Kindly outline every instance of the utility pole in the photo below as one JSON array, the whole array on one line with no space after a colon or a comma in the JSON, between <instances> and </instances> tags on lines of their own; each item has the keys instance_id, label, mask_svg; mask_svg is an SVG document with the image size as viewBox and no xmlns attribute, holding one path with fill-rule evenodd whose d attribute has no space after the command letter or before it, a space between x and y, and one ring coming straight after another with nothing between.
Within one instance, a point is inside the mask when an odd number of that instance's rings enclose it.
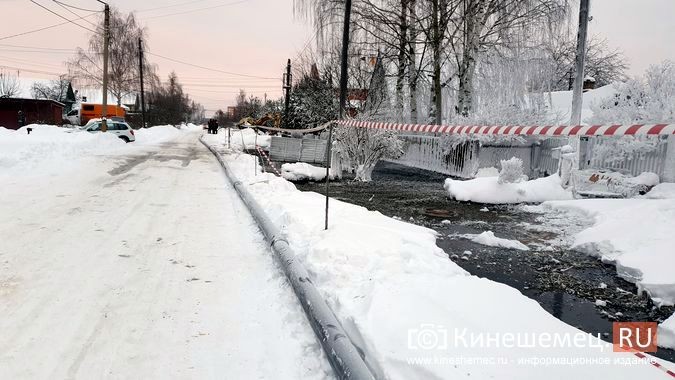
<instances>
[{"instance_id":1,"label":"utility pole","mask_svg":"<svg viewBox=\"0 0 675 380\"><path fill-rule=\"evenodd\" d=\"M144 66L143 64L144 60L142 42L142 37L139 37L138 41L139 53L139 62L140 84L140 97L142 120L142 127L145 128L146 126L146 116L144 96Z\"/></svg>"},{"instance_id":2,"label":"utility pole","mask_svg":"<svg viewBox=\"0 0 675 380\"><path fill-rule=\"evenodd\" d=\"M339 120L344 119L344 112L346 108L348 76L347 70L348 62L348 52L350 32L350 18L351 14L352 0L345 0L345 11L343 27L343 39L342 44L341 67L340 86L339 105ZM332 123L329 127L329 134L326 149L326 167L325 190L325 230L328 229L329 195L329 185L331 161L331 151L333 128Z\"/></svg>"},{"instance_id":3,"label":"utility pole","mask_svg":"<svg viewBox=\"0 0 675 380\"><path fill-rule=\"evenodd\" d=\"M577 41L577 47L575 65L575 75L573 87L573 92L572 113L570 123L572 125L577 125L581 124L581 114L583 99L583 92L582 92L584 77L584 71L587 40L587 31L589 16L589 10L590 0L581 0L580 4L578 36Z\"/></svg>"},{"instance_id":4,"label":"utility pole","mask_svg":"<svg viewBox=\"0 0 675 380\"><path fill-rule=\"evenodd\" d=\"M288 128L289 117L290 97L291 90L292 86L291 61L289 58L288 60L286 72L283 77L284 80L283 89L285 93L285 101L284 122L284 128Z\"/></svg>"},{"instance_id":5,"label":"utility pole","mask_svg":"<svg viewBox=\"0 0 675 380\"><path fill-rule=\"evenodd\" d=\"M102 112L102 121L101 132L107 132L107 106L108 84L108 66L109 44L109 38L110 32L109 28L110 20L110 12L109 5L101 0L96 0L105 5L104 6L104 40L103 63L103 85Z\"/></svg>"}]
</instances>

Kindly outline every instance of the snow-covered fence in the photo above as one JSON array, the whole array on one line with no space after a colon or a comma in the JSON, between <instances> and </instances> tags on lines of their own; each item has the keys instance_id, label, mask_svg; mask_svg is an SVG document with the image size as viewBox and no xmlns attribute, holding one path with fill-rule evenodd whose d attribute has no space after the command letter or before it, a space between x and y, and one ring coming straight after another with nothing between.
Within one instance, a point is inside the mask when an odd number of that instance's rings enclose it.
<instances>
[{"instance_id":1,"label":"snow-covered fence","mask_svg":"<svg viewBox=\"0 0 675 380\"><path fill-rule=\"evenodd\" d=\"M313 164L325 164L326 153L326 140L316 139L308 139L292 138L272 136L269 150L271 159L278 162L303 162Z\"/></svg>"},{"instance_id":2,"label":"snow-covered fence","mask_svg":"<svg viewBox=\"0 0 675 380\"><path fill-rule=\"evenodd\" d=\"M526 174L532 177L539 177L554 173L558 166L558 160L553 154L554 149L567 143L567 138L578 135L581 139L580 160L581 168L610 169L637 175L645 171L657 173L663 181L675 182L675 124L597 125L555 126L457 126L389 123L349 120L337 121L342 126L401 131L407 144L404 155L394 162L409 166L438 172L464 178L472 178L479 168L493 166L497 167L498 160L515 156L524 160ZM606 146L610 138L617 138L623 136L639 138L661 139L659 145L652 151L626 155L623 160L609 160L599 155L598 148ZM465 135L520 135L531 143L527 146L512 144L499 146L489 143L480 146L476 141L470 148L459 146L448 152L441 147L439 135Z\"/></svg>"},{"instance_id":3,"label":"snow-covered fence","mask_svg":"<svg viewBox=\"0 0 675 380\"><path fill-rule=\"evenodd\" d=\"M414 135L401 135L400 138L405 142L403 155L397 159L390 159L384 160L404 165L437 172L461 178L472 178L478 168L478 144L475 142L466 142L451 148L448 153L442 146L440 138L436 136Z\"/></svg>"},{"instance_id":4,"label":"snow-covered fence","mask_svg":"<svg viewBox=\"0 0 675 380\"><path fill-rule=\"evenodd\" d=\"M525 143L491 143L481 144L477 141L468 141L449 148L443 146L441 136L417 134L419 135L406 134L399 137L405 141L404 154L397 159L391 159L385 160L403 165L450 175L459 178L473 178L479 168L492 167L500 168L500 161L514 157L520 158L524 164L524 173L530 177L538 177L554 173L558 168L558 159L553 157L552 150L567 143L567 138L554 138L541 140L527 139Z\"/></svg>"},{"instance_id":5,"label":"snow-covered fence","mask_svg":"<svg viewBox=\"0 0 675 380\"><path fill-rule=\"evenodd\" d=\"M666 157L668 149L668 140L667 136L654 137L640 145L640 140L625 142L624 146L632 144L638 146L631 149L622 148L616 136L610 139L594 136L583 136L580 141L580 169L606 169L636 176L644 172L656 173L662 180L673 181L666 169ZM610 149L612 154L602 154Z\"/></svg>"}]
</instances>

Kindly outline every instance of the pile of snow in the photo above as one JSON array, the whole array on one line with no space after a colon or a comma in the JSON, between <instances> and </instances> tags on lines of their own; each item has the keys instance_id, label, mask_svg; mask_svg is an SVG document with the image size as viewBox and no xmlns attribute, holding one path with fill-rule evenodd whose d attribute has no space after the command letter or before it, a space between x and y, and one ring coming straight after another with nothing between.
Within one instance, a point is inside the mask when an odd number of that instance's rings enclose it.
<instances>
[{"instance_id":1,"label":"pile of snow","mask_svg":"<svg viewBox=\"0 0 675 380\"><path fill-rule=\"evenodd\" d=\"M658 345L666 348L675 349L675 313L673 315L660 324L658 330Z\"/></svg>"},{"instance_id":2,"label":"pile of snow","mask_svg":"<svg viewBox=\"0 0 675 380\"><path fill-rule=\"evenodd\" d=\"M66 128L57 126L32 124L16 130L10 130L0 126L0 177L31 176L39 176L76 168L79 163L80 159L98 155L131 150L138 146L146 146L165 142L185 134L190 130L181 130L169 125L134 130L136 142L127 144L112 133L91 133L72 128ZM33 128L29 136L26 128Z\"/></svg>"},{"instance_id":3,"label":"pile of snow","mask_svg":"<svg viewBox=\"0 0 675 380\"><path fill-rule=\"evenodd\" d=\"M37 176L74 166L74 160L81 157L103 152L109 152L126 147L126 143L113 134L107 133L101 133L93 134L56 126L31 124L16 130L10 130L0 127L0 176L31 175ZM27 135L27 128L32 128L31 134Z\"/></svg>"},{"instance_id":4,"label":"pile of snow","mask_svg":"<svg viewBox=\"0 0 675 380\"><path fill-rule=\"evenodd\" d=\"M650 199L675 199L675 183L661 183L652 188L644 197Z\"/></svg>"},{"instance_id":5,"label":"pile of snow","mask_svg":"<svg viewBox=\"0 0 675 380\"><path fill-rule=\"evenodd\" d=\"M305 163L286 163L281 166L281 176L285 179L293 182L298 181L306 181L304 180L319 181L324 180L326 176L326 168L318 167ZM330 179L334 179L332 175Z\"/></svg>"},{"instance_id":6,"label":"pile of snow","mask_svg":"<svg viewBox=\"0 0 675 380\"><path fill-rule=\"evenodd\" d=\"M318 193L298 191L290 182L269 173L254 175L255 157L223 149L223 140L219 136L205 135L205 140L227 154L222 156L236 177L252 194L273 222L283 230L298 259L307 269L315 285L333 309L353 341L364 350L366 359L378 378L397 379L425 378L444 379L469 377L475 379L508 378L661 378L663 374L648 364L618 365L611 359L631 359L633 354L612 352L611 344L591 338L597 346L567 347L552 346L547 348L510 344L461 345L452 338L458 330L469 342L471 334L485 338L503 334L559 335L571 339L577 334L588 335L560 321L547 312L537 303L508 286L470 275L450 260L445 252L436 245L436 233L429 229L400 221L352 204L331 200L330 229L324 230L324 196ZM608 361L608 365L540 365L517 362L533 358L597 358ZM487 365L473 358L504 358L506 362Z\"/></svg>"},{"instance_id":7,"label":"pile of snow","mask_svg":"<svg viewBox=\"0 0 675 380\"><path fill-rule=\"evenodd\" d=\"M657 174L649 172L644 172L635 177L627 176L617 172L604 170L589 169L583 170L575 170L572 175L575 186L575 190L582 195L589 195L611 197L621 197L628 198L647 193L649 190L660 182L660 178Z\"/></svg>"},{"instance_id":8,"label":"pile of snow","mask_svg":"<svg viewBox=\"0 0 675 380\"><path fill-rule=\"evenodd\" d=\"M522 202L534 203L543 202L549 200L564 200L573 198L571 191L562 188L560 177L556 174L546 177L518 183L499 183L499 177L483 177L465 181L450 179L446 179L444 187L450 197L460 201L469 201L479 203L499 204L512 203L524 203Z\"/></svg>"},{"instance_id":9,"label":"pile of snow","mask_svg":"<svg viewBox=\"0 0 675 380\"><path fill-rule=\"evenodd\" d=\"M231 142L232 146L239 149L243 146L247 149L255 149L256 145L266 149L269 149L271 142L271 136L263 133L257 134L253 128L245 128L240 130L234 129L231 130ZM227 129L220 130L219 134L227 145Z\"/></svg>"},{"instance_id":10,"label":"pile of snow","mask_svg":"<svg viewBox=\"0 0 675 380\"><path fill-rule=\"evenodd\" d=\"M573 247L599 257L604 261L616 264L618 274L625 279L637 284L638 288L647 292L657 304L668 305L675 305L675 277L673 270L675 266L675 256L672 251L675 246L675 236L672 231L675 226L675 199L581 199L583 200L546 202L541 207L548 209L574 211L593 218L595 224L574 236Z\"/></svg>"},{"instance_id":11,"label":"pile of snow","mask_svg":"<svg viewBox=\"0 0 675 380\"><path fill-rule=\"evenodd\" d=\"M529 247L517 240L513 240L496 237L492 231L486 231L480 234L470 234L454 235L450 235L450 237L461 237L472 241L476 243L488 246L497 247L527 251L529 251Z\"/></svg>"},{"instance_id":12,"label":"pile of snow","mask_svg":"<svg viewBox=\"0 0 675 380\"><path fill-rule=\"evenodd\" d=\"M189 129L182 130L177 128L172 125L162 125L160 126L154 126L150 128L142 128L134 131L135 133L136 141L133 143L139 145L151 144L155 144L171 140L184 134Z\"/></svg>"}]
</instances>

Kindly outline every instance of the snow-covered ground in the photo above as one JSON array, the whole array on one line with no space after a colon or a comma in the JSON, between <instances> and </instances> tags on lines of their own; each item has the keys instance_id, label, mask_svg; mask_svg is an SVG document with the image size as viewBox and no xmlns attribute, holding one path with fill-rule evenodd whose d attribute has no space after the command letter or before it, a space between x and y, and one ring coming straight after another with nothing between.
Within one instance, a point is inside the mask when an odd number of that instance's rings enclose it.
<instances>
[{"instance_id":1,"label":"snow-covered ground","mask_svg":"<svg viewBox=\"0 0 675 380\"><path fill-rule=\"evenodd\" d=\"M139 131L139 144L125 144L102 135L61 136L49 128L31 136L31 140L4 131L0 138L2 158L8 157L7 147L26 161L0 167L0 174L10 170L14 175L0 177L0 336L0 379L65 378L164 378L311 379L332 378L331 370L297 300L245 207L227 182L212 155L197 141L198 133L168 128ZM22 175L19 165L41 171L42 175Z\"/></svg>"},{"instance_id":2,"label":"snow-covered ground","mask_svg":"<svg viewBox=\"0 0 675 380\"><path fill-rule=\"evenodd\" d=\"M481 177L469 180L456 180L448 178L444 183L444 187L450 197L460 201L470 201L478 203L498 204L511 203L536 203L551 200L573 199L571 191L562 188L560 178L557 174L551 176L515 183L499 183L498 177L494 176Z\"/></svg>"},{"instance_id":3,"label":"snow-covered ground","mask_svg":"<svg viewBox=\"0 0 675 380\"><path fill-rule=\"evenodd\" d=\"M299 191L289 182L268 173L254 175L255 158L224 147L222 137L207 135L207 141L217 147L236 176L247 187L271 218L287 235L289 243L309 271L313 282L325 297L354 341L365 350L367 360L381 378L396 379L424 378L429 379L464 378L551 379L590 378L632 379L663 378L663 373L649 364L622 365L622 360L631 361L636 357L627 353L613 353L611 346L556 319L537 304L511 287L471 275L449 260L447 254L436 245L436 233L429 229L399 221L354 205L334 200L330 204L330 229L323 230L324 197L320 194ZM540 343L553 336L568 341L578 335L592 343L576 345L553 345ZM533 344L515 344L513 339L524 336Z\"/></svg>"}]
</instances>

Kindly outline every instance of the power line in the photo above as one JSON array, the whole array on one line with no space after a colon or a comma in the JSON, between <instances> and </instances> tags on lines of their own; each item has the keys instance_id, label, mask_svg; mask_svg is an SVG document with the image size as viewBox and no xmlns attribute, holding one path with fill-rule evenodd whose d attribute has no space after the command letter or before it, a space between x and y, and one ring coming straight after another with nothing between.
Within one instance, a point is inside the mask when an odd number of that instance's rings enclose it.
<instances>
[{"instance_id":1,"label":"power line","mask_svg":"<svg viewBox=\"0 0 675 380\"><path fill-rule=\"evenodd\" d=\"M11 66L4 65L0 64L0 68L12 69L13 70L28 72L42 74L57 76L57 77L63 75L63 73L57 73L39 70L35 70L22 68Z\"/></svg>"},{"instance_id":2,"label":"power line","mask_svg":"<svg viewBox=\"0 0 675 380\"><path fill-rule=\"evenodd\" d=\"M94 33L99 33L94 30L88 28L79 24L75 23L74 20L71 20L60 14L46 7L34 0L29 0L33 3L53 14L67 21L84 29Z\"/></svg>"},{"instance_id":3,"label":"power line","mask_svg":"<svg viewBox=\"0 0 675 380\"><path fill-rule=\"evenodd\" d=\"M179 12L168 14L149 17L146 17L145 20L147 20L166 17L191 13L217 8L229 6L238 4L243 3L248 1L250 0L239 0L241 1L237 1L230 3L207 7Z\"/></svg>"},{"instance_id":4,"label":"power line","mask_svg":"<svg viewBox=\"0 0 675 380\"><path fill-rule=\"evenodd\" d=\"M91 13L91 14L84 16L80 17L77 19L73 20L69 20L66 22L61 23L48 26L15 34L7 36L1 37L0 36L0 40L3 40L16 37L34 33L53 28L68 24L69 23L82 19L87 18L97 13Z\"/></svg>"},{"instance_id":5,"label":"power line","mask_svg":"<svg viewBox=\"0 0 675 380\"><path fill-rule=\"evenodd\" d=\"M279 78L264 77L260 76L231 72L217 69L210 68L178 60L163 56L158 54L152 53L146 51L146 55L147 54L168 60L174 62L194 67L210 71L222 73L230 75L250 78L267 79L273 79L278 80Z\"/></svg>"},{"instance_id":6,"label":"power line","mask_svg":"<svg viewBox=\"0 0 675 380\"><path fill-rule=\"evenodd\" d=\"M194 0L192 1L191 1L180 3L169 5L151 8L144 9L138 10L135 12L140 13L145 12L162 9L170 8L199 2L209 1L207 0Z\"/></svg>"},{"instance_id":7,"label":"power line","mask_svg":"<svg viewBox=\"0 0 675 380\"><path fill-rule=\"evenodd\" d=\"M44 47L32 46L22 45L0 44L0 48L5 47L14 48L18 48L36 50L57 51L67 51L72 52L76 51L76 49L66 48L60 48Z\"/></svg>"},{"instance_id":8,"label":"power line","mask_svg":"<svg viewBox=\"0 0 675 380\"><path fill-rule=\"evenodd\" d=\"M57 0L53 0L54 2L59 4L63 6L69 7L75 9L83 11L92 12L102 12L100 13L104 12L100 10L96 10L86 9L82 8L68 4L62 2Z\"/></svg>"},{"instance_id":9,"label":"power line","mask_svg":"<svg viewBox=\"0 0 675 380\"><path fill-rule=\"evenodd\" d=\"M77 13L73 11L66 6L64 5L60 2L56 0L51 0L55 3L68 12L77 17L81 16ZM81 20L84 21L91 25L95 28L99 28L97 27L99 26L90 21L85 19Z\"/></svg>"}]
</instances>

